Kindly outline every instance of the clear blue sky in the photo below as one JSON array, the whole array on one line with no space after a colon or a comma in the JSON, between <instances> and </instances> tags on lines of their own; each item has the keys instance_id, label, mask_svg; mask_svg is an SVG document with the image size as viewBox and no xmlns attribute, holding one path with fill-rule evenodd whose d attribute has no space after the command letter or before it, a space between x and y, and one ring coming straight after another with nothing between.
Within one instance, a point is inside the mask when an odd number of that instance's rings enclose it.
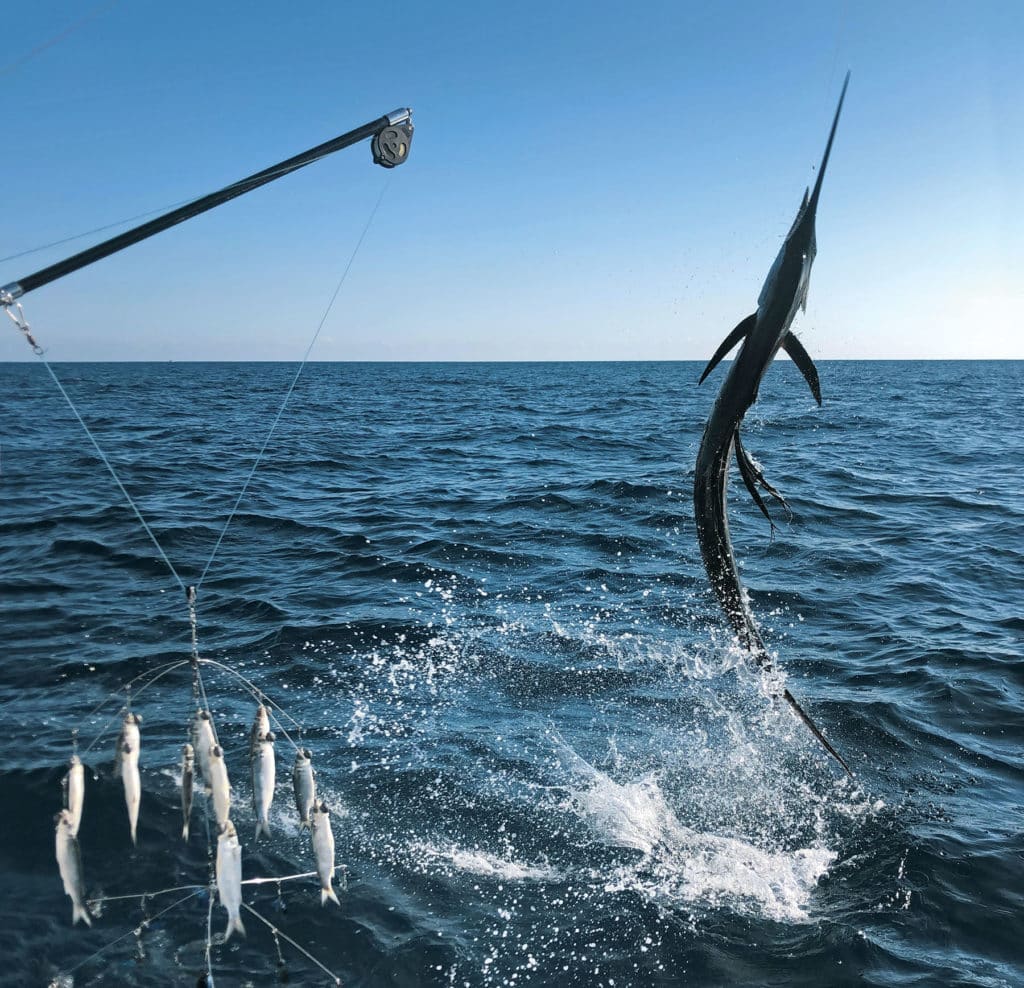
<instances>
[{"instance_id":1,"label":"clear blue sky","mask_svg":"<svg viewBox=\"0 0 1024 988\"><path fill-rule=\"evenodd\" d=\"M823 195L808 310L796 327L814 357L1024 357L1024 3L1000 3L461 3L161 3L126 0L105 5L39 0L5 8L0 78L5 116L0 256L209 191L401 105L413 106L417 128L412 156L391 178L381 209L313 356L317 359L704 359L748 311L820 157L844 70L853 76ZM53 359L298 359L388 175L353 148L26 297L26 312ZM0 284L16 279L90 242L83 241L0 264ZM0 334L0 361L31 356L10 327Z\"/></svg>"}]
</instances>

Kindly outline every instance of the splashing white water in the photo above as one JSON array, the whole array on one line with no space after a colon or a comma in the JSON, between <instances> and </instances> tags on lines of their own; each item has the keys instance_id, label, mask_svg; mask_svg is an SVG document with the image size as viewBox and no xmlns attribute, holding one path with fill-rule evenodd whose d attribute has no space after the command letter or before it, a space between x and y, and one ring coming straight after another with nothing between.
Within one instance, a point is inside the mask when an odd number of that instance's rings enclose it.
<instances>
[{"instance_id":1,"label":"splashing white water","mask_svg":"<svg viewBox=\"0 0 1024 988\"><path fill-rule=\"evenodd\" d=\"M455 845L436 846L420 841L410 849L424 862L439 864L443 870L454 870L512 882L533 881L558 881L562 877L558 870L544 862L532 864L502 857L479 848L463 848Z\"/></svg>"},{"instance_id":2,"label":"splashing white water","mask_svg":"<svg viewBox=\"0 0 1024 988\"><path fill-rule=\"evenodd\" d=\"M654 775L621 785L570 751L572 768L582 782L582 788L572 791L571 806L600 839L609 844L642 852L639 860L624 863L605 876L604 889L608 892L633 891L662 906L676 906L682 903L710 908L726 907L740 914L756 915L782 922L806 922L811 919L808 908L814 889L838 855L825 846L793 849L765 849L739 837L700 833L680 823Z\"/></svg>"}]
</instances>

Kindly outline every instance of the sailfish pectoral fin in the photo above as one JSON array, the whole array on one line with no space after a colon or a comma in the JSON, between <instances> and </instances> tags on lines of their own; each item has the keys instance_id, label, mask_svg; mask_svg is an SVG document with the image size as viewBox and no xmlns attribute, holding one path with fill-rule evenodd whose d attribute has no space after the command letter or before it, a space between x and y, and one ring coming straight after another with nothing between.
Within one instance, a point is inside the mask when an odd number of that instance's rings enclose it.
<instances>
[{"instance_id":1,"label":"sailfish pectoral fin","mask_svg":"<svg viewBox=\"0 0 1024 988\"><path fill-rule=\"evenodd\" d=\"M791 331L787 331L783 339L782 347L799 369L807 382L818 405L822 406L819 377L816 369L808 353L798 339Z\"/></svg>"},{"instance_id":2,"label":"sailfish pectoral fin","mask_svg":"<svg viewBox=\"0 0 1024 988\"><path fill-rule=\"evenodd\" d=\"M698 384L702 383L718 364L740 341L746 337L753 328L756 321L756 312L742 320L726 338L716 351L705 368L699 380Z\"/></svg>"},{"instance_id":3,"label":"sailfish pectoral fin","mask_svg":"<svg viewBox=\"0 0 1024 988\"><path fill-rule=\"evenodd\" d=\"M766 506L757 488L760 487L781 504L789 519L793 518L792 513L783 495L767 481L762 470L756 465L743 446L738 429L734 441L734 446L738 465L745 484L753 499L772 526L773 534L775 526Z\"/></svg>"}]
</instances>

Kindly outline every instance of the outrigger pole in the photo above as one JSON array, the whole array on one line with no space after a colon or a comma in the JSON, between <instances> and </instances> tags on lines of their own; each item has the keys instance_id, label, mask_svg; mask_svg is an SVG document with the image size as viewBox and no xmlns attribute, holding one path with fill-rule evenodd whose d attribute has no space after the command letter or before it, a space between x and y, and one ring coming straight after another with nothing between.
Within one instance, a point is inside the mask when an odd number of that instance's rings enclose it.
<instances>
[{"instance_id":1,"label":"outrigger pole","mask_svg":"<svg viewBox=\"0 0 1024 988\"><path fill-rule=\"evenodd\" d=\"M112 238L0 288L0 305L6 307L25 294L115 253L318 160L334 152L372 137L373 162L387 168L393 168L405 161L409 153L413 131L410 108L402 108L182 206Z\"/></svg>"}]
</instances>

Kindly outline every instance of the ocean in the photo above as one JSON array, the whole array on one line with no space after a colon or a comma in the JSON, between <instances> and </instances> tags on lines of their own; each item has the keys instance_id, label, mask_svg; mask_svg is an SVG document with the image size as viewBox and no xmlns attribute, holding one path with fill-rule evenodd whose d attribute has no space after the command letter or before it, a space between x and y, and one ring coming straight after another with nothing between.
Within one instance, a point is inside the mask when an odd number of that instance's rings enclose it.
<instances>
[{"instance_id":1,"label":"ocean","mask_svg":"<svg viewBox=\"0 0 1024 988\"><path fill-rule=\"evenodd\" d=\"M203 681L231 773L245 879L312 871L309 837L299 829L289 783L295 744L309 748L336 837L340 906L321 907L315 877L245 886L247 936L220 943L226 912L214 902L211 971L222 986L333 983L288 937L349 986L1016 986L1024 983L1024 437L1024 362L820 362L824 407L818 409L793 365L777 361L744 428L745 444L793 508L773 538L734 472L729 509L735 550L756 616L789 686L857 772L846 780L737 649L710 593L695 540L691 494L696 447L722 371L698 388L699 363L308 364L197 596ZM2 571L0 985L196 985L206 968L209 855L203 795L196 795L191 840L182 841L177 764L195 702L187 663L147 685L155 669L190 657L186 599L40 364L0 366L0 567ZM295 364L91 363L53 365L186 584L197 582L295 371ZM74 733L88 773L80 845L94 925L74 927L55 861L53 821ZM272 838L255 841L247 744L255 704L236 672L281 706ZM112 753L128 680L133 710L142 715L142 797L138 848L133 848Z\"/></svg>"}]
</instances>

